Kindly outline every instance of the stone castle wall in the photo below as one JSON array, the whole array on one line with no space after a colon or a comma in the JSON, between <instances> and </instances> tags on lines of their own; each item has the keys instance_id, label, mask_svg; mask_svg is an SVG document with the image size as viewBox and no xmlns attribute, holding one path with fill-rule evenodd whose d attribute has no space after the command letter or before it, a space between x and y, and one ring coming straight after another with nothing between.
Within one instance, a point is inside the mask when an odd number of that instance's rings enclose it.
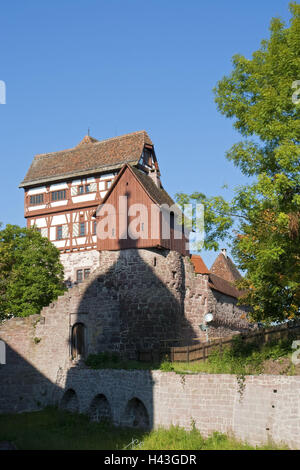
<instances>
[{"instance_id":1,"label":"stone castle wall","mask_svg":"<svg viewBox=\"0 0 300 470\"><path fill-rule=\"evenodd\" d=\"M116 425L155 427L177 424L188 429L193 421L204 436L215 430L230 433L255 445L272 439L276 442L284 441L292 448L300 448L300 377L270 376L248 376L243 386L234 375L212 375L206 374L184 375L154 371L91 370L71 358L71 334L74 324L83 322L85 329L85 355L102 351L118 351L130 357L135 357L137 348L157 348L161 340L183 337L188 341L201 335L199 326L208 310L215 314L215 324L211 326L210 335L224 335L244 330L246 326L245 311L236 305L232 299L208 288L208 276L196 275L188 258L166 250L123 250L118 252L100 252L99 268L93 272L88 280L70 289L61 297L36 315L26 318L13 318L0 323L0 339L5 342L7 350L7 363L0 366L0 413L36 410L48 405L57 404L64 408L89 414L92 419L111 418Z\"/></svg>"},{"instance_id":2,"label":"stone castle wall","mask_svg":"<svg viewBox=\"0 0 300 470\"><path fill-rule=\"evenodd\" d=\"M192 374L182 375L157 371L94 370L78 367L59 369L55 383L48 382L41 376L39 380L28 372L26 379L21 381L17 392L15 386L13 395L3 398L3 385L1 381L0 412L27 411L40 409L46 405L57 405L64 409L89 415L92 420L110 419L116 426L143 427L147 429L177 425L189 430L194 425L204 437L216 431L232 435L255 446L273 442L287 445L292 449L300 449L300 376L274 376L270 375L246 376L242 387L236 375L214 374ZM30 388L28 379L34 380ZM6 385L8 393L10 385ZM131 440L129 432L129 445Z\"/></svg>"},{"instance_id":3,"label":"stone castle wall","mask_svg":"<svg viewBox=\"0 0 300 470\"><path fill-rule=\"evenodd\" d=\"M99 267L92 272L88 280L70 289L56 301L42 310L41 314L25 318L13 318L0 323L0 337L7 345L7 364L0 367L0 380L1 386L0 409L5 411L31 409L35 402L47 403L48 395L43 391L55 389L60 371L69 370L74 364L71 354L71 339L73 326L77 323L84 324L85 344L84 357L104 351L116 351L130 358L136 358L138 349L159 349L162 340L173 340L184 337L186 342L192 342L195 337L205 339L205 335L199 328L205 314L216 306L214 296L208 286L208 276L195 275L193 267L188 258L174 251L162 250L126 250L101 252L99 256ZM222 325L222 318L230 319L230 327L222 326L222 335L230 334L234 331L243 331L245 320L241 319L242 311L232 308L232 299L224 296L223 307L217 314ZM214 328L210 327L210 335L214 335Z\"/></svg>"},{"instance_id":4,"label":"stone castle wall","mask_svg":"<svg viewBox=\"0 0 300 470\"><path fill-rule=\"evenodd\" d=\"M97 269L99 265L99 252L96 250L85 251L79 251L67 253L60 253L60 260L64 267L64 279L69 282L74 283L76 280L76 273L78 269L83 269L88 268L92 270Z\"/></svg>"},{"instance_id":5,"label":"stone castle wall","mask_svg":"<svg viewBox=\"0 0 300 470\"><path fill-rule=\"evenodd\" d=\"M206 313L211 311L215 316L215 320L210 326L209 337L223 336L244 330L249 326L245 318L245 311L235 305L234 299L214 293L208 286L208 276L196 275L188 257L184 257L175 251L161 250L127 250L101 252L99 256L99 267L92 272L88 280L70 289L56 301L42 310L40 315L27 318L15 318L7 320L0 325L0 336L12 350L35 366L52 381L55 379L58 368L63 367L71 360L71 335L73 324L82 323L85 329L85 356L103 351L115 351L132 358L136 358L137 349L159 348L161 341L182 338L187 342L192 342L194 338L207 339L199 327Z\"/></svg>"},{"instance_id":6,"label":"stone castle wall","mask_svg":"<svg viewBox=\"0 0 300 470\"><path fill-rule=\"evenodd\" d=\"M246 441L255 446L272 441L278 444L283 443L294 449L300 449L300 377L263 375L257 376L246 376L243 388L235 375L215 374L202 374L182 375L157 371L85 370L74 368L65 373L61 373L60 386L55 397L56 401L66 408L73 406L77 411L95 416L95 405L98 397L98 416L103 415L103 406L105 402L105 414L109 411L111 420L117 425L142 426L151 428L168 427L176 424L189 430L193 423L205 437L214 431L235 435L239 439ZM70 404L65 397L69 395L73 399ZM70 394L71 389L74 393Z\"/></svg>"}]
</instances>

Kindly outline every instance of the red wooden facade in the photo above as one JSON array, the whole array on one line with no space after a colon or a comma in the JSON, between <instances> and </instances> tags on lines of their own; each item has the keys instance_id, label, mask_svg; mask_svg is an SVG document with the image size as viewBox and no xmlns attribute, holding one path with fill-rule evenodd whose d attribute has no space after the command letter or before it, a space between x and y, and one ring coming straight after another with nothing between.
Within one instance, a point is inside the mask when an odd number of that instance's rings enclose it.
<instances>
[{"instance_id":1,"label":"red wooden facade","mask_svg":"<svg viewBox=\"0 0 300 470\"><path fill-rule=\"evenodd\" d=\"M150 177L139 170L134 169L125 164L102 203L97 212L97 250L114 250L134 248L165 248L178 251L183 254L189 254L186 245L187 240L182 232L182 228L180 226L180 239L176 239L176 231L172 222L176 216L172 215L172 206L174 202L155 183ZM169 224L170 236L163 237L163 217L165 230ZM160 209L164 203L165 210Z\"/></svg>"}]
</instances>

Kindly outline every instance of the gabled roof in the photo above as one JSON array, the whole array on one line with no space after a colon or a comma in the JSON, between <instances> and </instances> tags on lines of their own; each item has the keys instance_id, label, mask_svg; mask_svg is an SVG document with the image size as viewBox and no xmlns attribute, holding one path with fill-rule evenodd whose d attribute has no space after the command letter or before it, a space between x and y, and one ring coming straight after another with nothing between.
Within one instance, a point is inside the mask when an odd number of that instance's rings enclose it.
<instances>
[{"instance_id":1,"label":"gabled roof","mask_svg":"<svg viewBox=\"0 0 300 470\"><path fill-rule=\"evenodd\" d=\"M142 171L136 168L131 167L131 169L146 191L153 201L157 203L158 205L167 204L169 207L176 203L173 200L169 195L164 189L163 187L159 188L154 182L151 177L146 174Z\"/></svg>"},{"instance_id":2,"label":"gabled roof","mask_svg":"<svg viewBox=\"0 0 300 470\"><path fill-rule=\"evenodd\" d=\"M243 294L243 292L238 290L236 287L229 282L222 278L210 272L209 277L209 283L208 283L211 288L219 292L232 297L237 298L241 297Z\"/></svg>"},{"instance_id":3,"label":"gabled roof","mask_svg":"<svg viewBox=\"0 0 300 470\"><path fill-rule=\"evenodd\" d=\"M173 200L163 188L164 187L158 188L152 179L152 178L142 171L128 164L124 164L121 170L103 199L101 202L101 205L105 203L107 200L125 171L127 169L132 172L132 173L139 182L148 195L154 202L160 206L162 204L167 204L171 206L175 204Z\"/></svg>"},{"instance_id":4,"label":"gabled roof","mask_svg":"<svg viewBox=\"0 0 300 470\"><path fill-rule=\"evenodd\" d=\"M223 249L216 259L211 268L210 271L217 276L233 284L236 280L240 280L242 277L238 270L232 261L226 253L226 249Z\"/></svg>"},{"instance_id":5,"label":"gabled roof","mask_svg":"<svg viewBox=\"0 0 300 470\"><path fill-rule=\"evenodd\" d=\"M195 273L198 274L209 274L209 271L203 260L201 256L192 254L194 255L191 255L191 260L194 266Z\"/></svg>"},{"instance_id":6,"label":"gabled roof","mask_svg":"<svg viewBox=\"0 0 300 470\"><path fill-rule=\"evenodd\" d=\"M25 178L19 187L27 187L33 185L46 183L52 181L56 181L71 177L78 177L95 173L96 172L110 171L121 168L126 163L137 164L142 154L145 145L154 146L146 131L140 131L100 141L86 135L83 140L75 147L71 149L45 154L36 155L29 169Z\"/></svg>"},{"instance_id":7,"label":"gabled roof","mask_svg":"<svg viewBox=\"0 0 300 470\"><path fill-rule=\"evenodd\" d=\"M235 286L223 278L215 274L207 268L201 256L192 254L191 259L194 266L195 274L206 274L209 276L208 280L208 284L210 288L226 295L236 298L240 297L242 294L242 292L238 290Z\"/></svg>"}]
</instances>

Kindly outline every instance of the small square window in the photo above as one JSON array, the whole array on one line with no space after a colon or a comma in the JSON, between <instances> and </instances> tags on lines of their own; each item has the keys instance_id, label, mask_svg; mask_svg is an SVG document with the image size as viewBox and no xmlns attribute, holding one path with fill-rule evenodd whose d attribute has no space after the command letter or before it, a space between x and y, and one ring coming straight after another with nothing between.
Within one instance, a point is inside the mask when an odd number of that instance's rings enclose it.
<instances>
[{"instance_id":1,"label":"small square window","mask_svg":"<svg viewBox=\"0 0 300 470\"><path fill-rule=\"evenodd\" d=\"M77 282L79 283L83 281L83 270L81 269L79 270L77 270L76 277Z\"/></svg>"}]
</instances>

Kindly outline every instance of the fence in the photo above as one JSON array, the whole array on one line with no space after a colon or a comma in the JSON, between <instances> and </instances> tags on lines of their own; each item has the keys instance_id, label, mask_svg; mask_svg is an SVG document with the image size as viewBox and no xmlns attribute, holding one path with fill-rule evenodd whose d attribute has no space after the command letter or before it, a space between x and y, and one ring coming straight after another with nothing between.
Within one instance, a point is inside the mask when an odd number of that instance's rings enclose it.
<instances>
[{"instance_id":1,"label":"fence","mask_svg":"<svg viewBox=\"0 0 300 470\"><path fill-rule=\"evenodd\" d=\"M194 341L198 339L198 344L187 345L183 346L168 346L167 343L183 342L183 339L171 340L164 340L159 348L150 350L138 350L138 359L142 362L151 362L153 363L162 361L163 359L167 359L173 362L188 362L206 360L212 352L219 350L221 353L225 347L230 347L237 336L241 337L246 342L256 342L259 346L274 340L283 339L291 339L300 336L300 324L294 322L267 329L261 328L248 334L237 334L222 338L214 339L207 342L200 342L200 338L194 338Z\"/></svg>"}]
</instances>

